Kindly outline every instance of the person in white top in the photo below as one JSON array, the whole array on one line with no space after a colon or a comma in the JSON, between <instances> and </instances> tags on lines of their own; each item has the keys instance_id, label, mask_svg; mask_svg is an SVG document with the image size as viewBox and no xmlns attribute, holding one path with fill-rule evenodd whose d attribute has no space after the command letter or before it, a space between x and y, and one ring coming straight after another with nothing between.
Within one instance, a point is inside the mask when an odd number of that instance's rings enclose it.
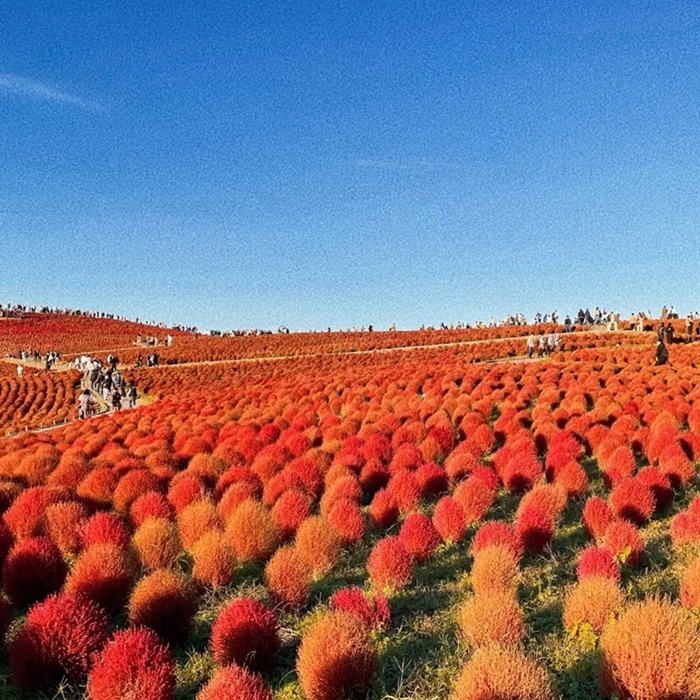
<instances>
[{"instance_id":1,"label":"person in white top","mask_svg":"<svg viewBox=\"0 0 700 700\"><path fill-rule=\"evenodd\" d=\"M18 378L22 378L24 368L22 364L18 364L17 369L17 374Z\"/></svg>"}]
</instances>

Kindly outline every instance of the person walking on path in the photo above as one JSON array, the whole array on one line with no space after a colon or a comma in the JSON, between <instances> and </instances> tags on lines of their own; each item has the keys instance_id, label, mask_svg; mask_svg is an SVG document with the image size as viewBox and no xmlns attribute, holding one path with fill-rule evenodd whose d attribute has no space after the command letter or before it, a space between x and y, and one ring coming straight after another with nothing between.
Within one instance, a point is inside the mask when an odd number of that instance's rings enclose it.
<instances>
[{"instance_id":1,"label":"person walking on path","mask_svg":"<svg viewBox=\"0 0 700 700\"><path fill-rule=\"evenodd\" d=\"M669 345L673 344L674 340L674 329L672 323L669 321L666 327L666 341Z\"/></svg>"},{"instance_id":2,"label":"person walking on path","mask_svg":"<svg viewBox=\"0 0 700 700\"><path fill-rule=\"evenodd\" d=\"M90 390L86 388L80 395L78 401L78 409L79 407L78 416L79 420L83 420L88 418L91 416L93 407L95 402L91 395Z\"/></svg>"},{"instance_id":3,"label":"person walking on path","mask_svg":"<svg viewBox=\"0 0 700 700\"><path fill-rule=\"evenodd\" d=\"M528 336L527 343L527 349L528 359L532 359L534 353L535 345L535 337L532 333Z\"/></svg>"},{"instance_id":4,"label":"person walking on path","mask_svg":"<svg viewBox=\"0 0 700 700\"><path fill-rule=\"evenodd\" d=\"M121 411L121 395L118 388L115 388L112 394L112 407L113 411Z\"/></svg>"},{"instance_id":5,"label":"person walking on path","mask_svg":"<svg viewBox=\"0 0 700 700\"><path fill-rule=\"evenodd\" d=\"M130 386L127 394L130 408L134 408L136 404L137 398L137 390L136 386L133 381Z\"/></svg>"}]
</instances>

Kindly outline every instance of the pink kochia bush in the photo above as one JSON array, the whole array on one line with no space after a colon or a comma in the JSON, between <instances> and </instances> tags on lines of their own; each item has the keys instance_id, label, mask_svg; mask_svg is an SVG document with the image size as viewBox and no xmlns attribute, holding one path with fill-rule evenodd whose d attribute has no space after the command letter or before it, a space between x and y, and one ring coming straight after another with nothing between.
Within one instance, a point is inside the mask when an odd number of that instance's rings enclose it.
<instances>
[{"instance_id":1,"label":"pink kochia bush","mask_svg":"<svg viewBox=\"0 0 700 700\"><path fill-rule=\"evenodd\" d=\"M145 628L130 628L116 633L96 658L88 677L87 687L89 700L110 700L138 698L138 700L169 700L173 699L176 682L175 675L175 664L167 645L152 631Z\"/></svg>"},{"instance_id":2,"label":"pink kochia bush","mask_svg":"<svg viewBox=\"0 0 700 700\"><path fill-rule=\"evenodd\" d=\"M219 665L224 666L233 663L247 666L252 670L261 670L269 666L277 654L281 646L279 635L279 623L275 614L262 604L250 598L241 598L233 601L221 611L213 626L210 643L215 660Z\"/></svg>"},{"instance_id":3,"label":"pink kochia bush","mask_svg":"<svg viewBox=\"0 0 700 700\"><path fill-rule=\"evenodd\" d=\"M83 682L90 667L92 655L100 650L108 639L108 628L106 615L100 607L90 600L65 594L55 594L30 609L26 622L13 639L10 648L10 659L14 681L23 690L45 688L60 681L63 676L73 683Z\"/></svg>"}]
</instances>

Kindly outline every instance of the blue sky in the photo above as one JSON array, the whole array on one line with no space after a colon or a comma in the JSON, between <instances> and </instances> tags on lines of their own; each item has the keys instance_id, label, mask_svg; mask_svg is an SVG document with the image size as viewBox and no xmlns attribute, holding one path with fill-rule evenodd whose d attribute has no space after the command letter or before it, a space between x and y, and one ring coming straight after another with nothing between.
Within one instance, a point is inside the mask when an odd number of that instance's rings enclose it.
<instances>
[{"instance_id":1,"label":"blue sky","mask_svg":"<svg viewBox=\"0 0 700 700\"><path fill-rule=\"evenodd\" d=\"M0 13L3 36L0 47L0 301L59 304L213 328L334 328L365 324L407 328L523 312L574 311L581 305L616 307L624 313L673 303L683 312L700 306L700 41L700 4L691 1L537 2L206 2L98 3L44 0L40 3L5 3Z\"/></svg>"}]
</instances>

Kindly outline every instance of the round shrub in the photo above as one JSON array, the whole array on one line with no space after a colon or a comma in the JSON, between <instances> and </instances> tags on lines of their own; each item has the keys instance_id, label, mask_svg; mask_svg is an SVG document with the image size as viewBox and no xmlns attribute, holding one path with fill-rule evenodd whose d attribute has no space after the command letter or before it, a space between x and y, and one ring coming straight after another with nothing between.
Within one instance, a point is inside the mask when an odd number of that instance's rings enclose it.
<instances>
[{"instance_id":1,"label":"round shrub","mask_svg":"<svg viewBox=\"0 0 700 700\"><path fill-rule=\"evenodd\" d=\"M338 700L338 698L361 698L367 694L376 665L376 652L373 646L367 629L355 615L343 612L331 612L317 621L304 633L298 653L297 668L300 685L307 700Z\"/></svg>"},{"instance_id":2,"label":"round shrub","mask_svg":"<svg viewBox=\"0 0 700 700\"><path fill-rule=\"evenodd\" d=\"M190 552L200 537L210 530L221 530L222 524L215 505L206 499L202 499L191 503L179 511L177 518L177 522L180 540L185 551Z\"/></svg>"},{"instance_id":3,"label":"round shrub","mask_svg":"<svg viewBox=\"0 0 700 700\"><path fill-rule=\"evenodd\" d=\"M529 505L519 513L516 522L516 532L526 550L535 553L541 552L551 541L554 534L555 524L552 516L549 511L536 505Z\"/></svg>"},{"instance_id":4,"label":"round shrub","mask_svg":"<svg viewBox=\"0 0 700 700\"><path fill-rule=\"evenodd\" d=\"M565 598L563 609L563 622L566 629L572 630L581 624L588 624L596 634L600 634L612 615L621 609L623 604L623 597L618 585L613 579L601 576L590 576L581 580L570 589Z\"/></svg>"},{"instance_id":5,"label":"round shrub","mask_svg":"<svg viewBox=\"0 0 700 700\"><path fill-rule=\"evenodd\" d=\"M117 612L125 604L134 581L134 571L127 554L120 548L112 544L95 544L81 553L77 559L66 581L65 588L66 592L75 595L81 595L95 602L109 612Z\"/></svg>"},{"instance_id":6,"label":"round shrub","mask_svg":"<svg viewBox=\"0 0 700 700\"><path fill-rule=\"evenodd\" d=\"M399 535L399 540L408 554L417 562L423 562L430 558L437 548L441 541L440 535L434 527L430 518L420 513L413 513L408 515L401 528Z\"/></svg>"},{"instance_id":7,"label":"round shrub","mask_svg":"<svg viewBox=\"0 0 700 700\"><path fill-rule=\"evenodd\" d=\"M466 529L466 521L463 509L452 496L443 496L436 505L433 514L433 525L440 536L443 542L460 542L464 536Z\"/></svg>"},{"instance_id":8,"label":"round shrub","mask_svg":"<svg viewBox=\"0 0 700 700\"><path fill-rule=\"evenodd\" d=\"M478 648L468 661L459 677L449 700L556 700L546 673L536 662L528 658L518 649L505 648L496 644Z\"/></svg>"},{"instance_id":9,"label":"round shrub","mask_svg":"<svg viewBox=\"0 0 700 700\"><path fill-rule=\"evenodd\" d=\"M551 484L540 484L523 495L518 506L516 513L516 521L521 513L533 507L535 507L545 512L554 523L557 520L565 508L567 503L566 492L558 486Z\"/></svg>"},{"instance_id":10,"label":"round shrub","mask_svg":"<svg viewBox=\"0 0 700 700\"><path fill-rule=\"evenodd\" d=\"M334 529L319 515L308 519L302 523L297 532L295 540L295 548L298 556L311 570L315 577L323 576L330 571L337 561L340 555L342 543L340 538Z\"/></svg>"},{"instance_id":11,"label":"round shrub","mask_svg":"<svg viewBox=\"0 0 700 700\"><path fill-rule=\"evenodd\" d=\"M411 557L405 549L398 537L394 536L389 536L380 540L373 546L367 561L367 570L373 586L381 590L386 589L397 591L407 587L413 578L413 566Z\"/></svg>"},{"instance_id":12,"label":"round shrub","mask_svg":"<svg viewBox=\"0 0 700 700\"><path fill-rule=\"evenodd\" d=\"M200 537L192 549L192 557L193 561L192 576L193 580L201 586L216 589L230 584L233 578L236 565L236 559L234 550L223 534L217 530L209 530Z\"/></svg>"},{"instance_id":13,"label":"round shrub","mask_svg":"<svg viewBox=\"0 0 700 700\"><path fill-rule=\"evenodd\" d=\"M233 663L248 667L252 670L258 671L269 667L279 651L281 646L279 634L279 623L275 614L262 604L250 598L241 598L233 601L221 610L212 628L210 644L216 663L223 666Z\"/></svg>"},{"instance_id":14,"label":"round shrub","mask_svg":"<svg viewBox=\"0 0 700 700\"><path fill-rule=\"evenodd\" d=\"M88 675L87 686L89 700L115 700L119 699L158 700L172 700L176 686L175 663L168 648L153 631L145 628L130 628L116 633L94 660L94 664Z\"/></svg>"},{"instance_id":15,"label":"round shrub","mask_svg":"<svg viewBox=\"0 0 700 700\"><path fill-rule=\"evenodd\" d=\"M635 568L639 563L643 554L644 544L640 532L634 525L625 520L618 520L610 524L605 534L604 547L610 550L613 554L619 558L621 562Z\"/></svg>"},{"instance_id":16,"label":"round shrub","mask_svg":"<svg viewBox=\"0 0 700 700\"><path fill-rule=\"evenodd\" d=\"M81 545L79 533L81 527L87 519L87 509L81 504L74 501L66 501L49 506L46 510L46 532L64 556L77 554Z\"/></svg>"},{"instance_id":17,"label":"round shrub","mask_svg":"<svg viewBox=\"0 0 700 700\"><path fill-rule=\"evenodd\" d=\"M289 610L298 610L305 605L309 597L312 574L311 568L297 553L296 549L292 546L286 546L277 550L270 560L266 564L264 575L265 583L274 601Z\"/></svg>"},{"instance_id":18,"label":"round shrub","mask_svg":"<svg viewBox=\"0 0 700 700\"><path fill-rule=\"evenodd\" d=\"M523 492L532 487L535 483L541 479L543 474L541 465L538 461L535 456L526 451L515 453L508 461L502 475L504 486L513 493Z\"/></svg>"},{"instance_id":19,"label":"round shrub","mask_svg":"<svg viewBox=\"0 0 700 700\"><path fill-rule=\"evenodd\" d=\"M427 462L419 467L415 473L421 492L422 498L428 498L442 494L446 492L448 487L448 478L443 468L433 462Z\"/></svg>"},{"instance_id":20,"label":"round shrub","mask_svg":"<svg viewBox=\"0 0 700 700\"><path fill-rule=\"evenodd\" d=\"M217 669L208 683L197 693L196 700L273 700L272 692L264 683L261 678L247 669L235 665L231 665L226 667Z\"/></svg>"},{"instance_id":21,"label":"round shrub","mask_svg":"<svg viewBox=\"0 0 700 700\"><path fill-rule=\"evenodd\" d=\"M370 629L384 629L390 622L390 612L388 602L381 592L366 593L358 587L346 587L335 592L330 600L330 606L332 610L348 612L356 616Z\"/></svg>"},{"instance_id":22,"label":"round shrub","mask_svg":"<svg viewBox=\"0 0 700 700\"><path fill-rule=\"evenodd\" d=\"M157 491L149 491L136 499L130 506L130 521L133 527L137 528L144 524L148 518L159 518L167 520L174 520L174 511L171 505L163 494Z\"/></svg>"},{"instance_id":23,"label":"round shrub","mask_svg":"<svg viewBox=\"0 0 700 700\"><path fill-rule=\"evenodd\" d=\"M618 585L621 577L619 564L618 561L610 550L604 547L595 545L591 545L584 549L579 558L576 571L578 580L582 581L588 578L595 577L604 577L612 580Z\"/></svg>"},{"instance_id":24,"label":"round shrub","mask_svg":"<svg viewBox=\"0 0 700 700\"><path fill-rule=\"evenodd\" d=\"M459 504L463 511L466 524L469 525L481 521L495 501L497 496L497 491L494 491L483 479L473 476L459 483L453 494L454 500Z\"/></svg>"},{"instance_id":25,"label":"round shrub","mask_svg":"<svg viewBox=\"0 0 700 700\"><path fill-rule=\"evenodd\" d=\"M590 537L597 540L603 538L608 527L614 521L614 516L608 504L601 498L597 497L593 497L588 499L583 509L582 518L585 530Z\"/></svg>"},{"instance_id":26,"label":"round shrub","mask_svg":"<svg viewBox=\"0 0 700 700\"><path fill-rule=\"evenodd\" d=\"M654 512L656 504L652 490L637 478L632 477L620 480L610 493L609 502L613 514L617 517L629 520L636 524L642 524L648 520Z\"/></svg>"},{"instance_id":27,"label":"round shrub","mask_svg":"<svg viewBox=\"0 0 700 700\"><path fill-rule=\"evenodd\" d=\"M263 562L271 556L280 542L280 532L269 511L262 503L246 499L236 510L227 522L226 534L240 562Z\"/></svg>"},{"instance_id":28,"label":"round shrub","mask_svg":"<svg viewBox=\"0 0 700 700\"><path fill-rule=\"evenodd\" d=\"M150 571L162 568L171 568L182 551L180 543L176 524L170 520L161 518L148 518L135 532L132 538L132 543L143 569Z\"/></svg>"},{"instance_id":29,"label":"round shrub","mask_svg":"<svg viewBox=\"0 0 700 700\"><path fill-rule=\"evenodd\" d=\"M395 499L401 514L406 514L416 509L420 501L421 489L414 472L406 470L402 470L394 474L390 479L387 486L387 490L393 495Z\"/></svg>"},{"instance_id":30,"label":"round shrub","mask_svg":"<svg viewBox=\"0 0 700 700\"><path fill-rule=\"evenodd\" d=\"M272 510L272 517L280 531L282 539L286 541L294 537L297 530L301 524L311 514L311 501L308 494L298 489L291 489L286 491L277 499Z\"/></svg>"},{"instance_id":31,"label":"round shrub","mask_svg":"<svg viewBox=\"0 0 700 700\"><path fill-rule=\"evenodd\" d=\"M482 525L476 533L472 541L471 550L474 557L482 549L488 546L493 545L503 546L510 551L515 561L519 562L523 554L523 544L514 528L506 523L499 521L492 521Z\"/></svg>"},{"instance_id":32,"label":"round shrub","mask_svg":"<svg viewBox=\"0 0 700 700\"><path fill-rule=\"evenodd\" d=\"M680 599L681 603L685 608L692 609L700 609L700 556L692 561L682 576L680 587Z\"/></svg>"},{"instance_id":33,"label":"round shrub","mask_svg":"<svg viewBox=\"0 0 700 700\"><path fill-rule=\"evenodd\" d=\"M396 523L400 515L398 503L392 492L387 489L380 489L375 494L370 504L369 511L370 518L375 528L387 528Z\"/></svg>"},{"instance_id":34,"label":"round shrub","mask_svg":"<svg viewBox=\"0 0 700 700\"><path fill-rule=\"evenodd\" d=\"M670 479L656 467L652 466L647 466L640 470L636 477L638 481L650 488L652 490L656 503L659 508L664 508L670 503L673 497L673 491Z\"/></svg>"},{"instance_id":35,"label":"round shrub","mask_svg":"<svg viewBox=\"0 0 700 700\"><path fill-rule=\"evenodd\" d=\"M170 644L178 644L185 641L191 632L196 611L196 603L185 580L168 570L158 570L141 579L133 590L129 603L129 620L134 626L142 625L151 629Z\"/></svg>"},{"instance_id":36,"label":"round shrub","mask_svg":"<svg viewBox=\"0 0 700 700\"><path fill-rule=\"evenodd\" d=\"M475 554L471 570L471 585L475 594L506 593L513 596L516 590L519 572L517 564L510 549L501 545L490 545L481 549Z\"/></svg>"},{"instance_id":37,"label":"round shrub","mask_svg":"<svg viewBox=\"0 0 700 700\"><path fill-rule=\"evenodd\" d=\"M525 626L522 612L513 596L509 593L497 592L490 592L475 595L466 600L461 606L458 613L458 621L462 635L470 646L479 647L494 642L510 645L519 644L525 637Z\"/></svg>"},{"instance_id":38,"label":"round shrub","mask_svg":"<svg viewBox=\"0 0 700 700\"><path fill-rule=\"evenodd\" d=\"M557 486L564 490L568 498L580 498L585 494L589 487L589 481L585 471L579 462L570 462L556 471L554 482Z\"/></svg>"},{"instance_id":39,"label":"round shrub","mask_svg":"<svg viewBox=\"0 0 700 700\"><path fill-rule=\"evenodd\" d=\"M670 698L695 698L700 691L700 638L696 622L691 613L665 599L650 598L629 606L620 616L618 620L609 622L605 627L600 639L602 681L605 696L611 698L615 695L633 700L666 700Z\"/></svg>"},{"instance_id":40,"label":"round shrub","mask_svg":"<svg viewBox=\"0 0 700 700\"><path fill-rule=\"evenodd\" d=\"M365 520L359 506L356 502L349 499L341 499L335 502L327 516L328 523L336 532L340 538L343 546L349 547L357 543L364 537L365 529Z\"/></svg>"},{"instance_id":41,"label":"round shrub","mask_svg":"<svg viewBox=\"0 0 700 700\"><path fill-rule=\"evenodd\" d=\"M67 572L67 568L60 551L50 539L45 537L27 537L15 543L4 562L2 570L2 585L6 593L14 605L25 606L40 601L61 588Z\"/></svg>"},{"instance_id":42,"label":"round shrub","mask_svg":"<svg viewBox=\"0 0 700 700\"><path fill-rule=\"evenodd\" d=\"M9 652L14 681L23 690L45 688L57 683L65 676L73 683L81 683L89 670L92 655L101 649L108 637L108 624L104 611L92 601L66 594L54 594L31 608L24 624L11 642Z\"/></svg>"},{"instance_id":43,"label":"round shrub","mask_svg":"<svg viewBox=\"0 0 700 700\"><path fill-rule=\"evenodd\" d=\"M130 541L130 534L120 517L113 513L99 512L88 519L81 528L79 533L82 546L85 549L97 544L111 544L118 547L123 550L127 549Z\"/></svg>"}]
</instances>

